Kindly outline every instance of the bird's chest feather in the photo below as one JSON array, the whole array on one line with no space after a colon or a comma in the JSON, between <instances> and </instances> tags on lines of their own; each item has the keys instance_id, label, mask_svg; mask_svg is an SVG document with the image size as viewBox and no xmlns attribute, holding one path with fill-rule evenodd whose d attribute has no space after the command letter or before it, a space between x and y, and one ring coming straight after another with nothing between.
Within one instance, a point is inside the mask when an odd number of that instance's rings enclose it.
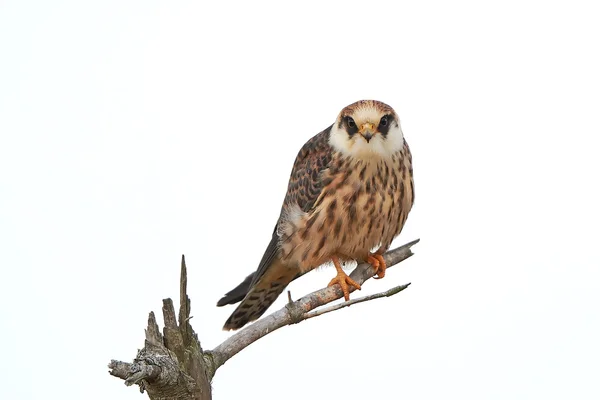
<instances>
[{"instance_id":1,"label":"bird's chest feather","mask_svg":"<svg viewBox=\"0 0 600 400\"><path fill-rule=\"evenodd\" d=\"M391 235L390 228L399 217L400 194L398 190L401 177L401 170L390 160L380 160L376 162L357 162L351 166L350 173L342 174L344 183L338 189L333 198L324 200L323 208L330 209L335 204L337 209L335 213L336 220L333 227L334 244L341 256L349 258L364 258L370 250L384 241ZM328 216L326 223L332 221Z\"/></svg>"},{"instance_id":2,"label":"bird's chest feather","mask_svg":"<svg viewBox=\"0 0 600 400\"><path fill-rule=\"evenodd\" d=\"M401 228L403 201L401 190L403 184L403 161L399 156L385 160L337 160L323 177L325 183L322 192L313 209L304 215L287 246L283 246L284 255L291 257L303 270L313 268L327 261L333 255L348 259L364 259L373 248L384 244L388 245Z\"/></svg>"}]
</instances>

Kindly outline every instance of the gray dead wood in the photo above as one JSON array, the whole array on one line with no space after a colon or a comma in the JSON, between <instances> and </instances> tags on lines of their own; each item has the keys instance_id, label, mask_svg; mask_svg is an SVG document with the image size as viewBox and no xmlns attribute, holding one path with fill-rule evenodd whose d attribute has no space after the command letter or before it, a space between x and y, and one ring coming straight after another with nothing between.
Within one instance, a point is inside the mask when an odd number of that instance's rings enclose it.
<instances>
[{"instance_id":1,"label":"gray dead wood","mask_svg":"<svg viewBox=\"0 0 600 400\"><path fill-rule=\"evenodd\" d=\"M145 333L146 337L144 349L139 350L133 363L129 363L113 360L109 363L110 374L125 380L125 384L129 386L135 384L139 385L141 392L147 391L151 400L212 400L211 385L212 374L209 374L200 343L189 322L190 318L190 300L187 294L187 271L184 258L182 256L180 286L180 298L179 321L178 325L172 299L163 300L163 314L165 326L161 335L154 313L150 312Z\"/></svg>"},{"instance_id":2,"label":"gray dead wood","mask_svg":"<svg viewBox=\"0 0 600 400\"><path fill-rule=\"evenodd\" d=\"M294 302L289 298L289 303L281 309L268 315L239 331L212 350L204 352L190 323L190 300L187 294L187 271L184 258L182 257L181 270L179 324L176 317L172 299L163 299L163 314L165 325L162 335L153 312L149 314L145 345L138 353L133 363L112 360L109 365L111 375L122 378L128 386L137 384L142 392L146 391L152 400L206 400L212 398L211 382L217 369L236 354L255 341L284 326L294 324L358 303L384 297L389 297L405 289L409 284L401 285L380 293L355 299L318 310L313 310L343 297L342 289L337 285L319 290L305 296ZM384 256L388 268L412 256L411 247L420 241L418 239L388 252ZM375 274L371 265L362 262L349 276L361 285Z\"/></svg>"}]
</instances>

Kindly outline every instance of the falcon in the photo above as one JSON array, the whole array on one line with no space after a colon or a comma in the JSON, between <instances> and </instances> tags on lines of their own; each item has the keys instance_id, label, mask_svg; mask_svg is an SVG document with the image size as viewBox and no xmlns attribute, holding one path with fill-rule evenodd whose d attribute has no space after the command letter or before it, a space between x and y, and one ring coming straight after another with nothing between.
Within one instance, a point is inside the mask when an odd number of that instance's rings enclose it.
<instances>
[{"instance_id":1,"label":"falcon","mask_svg":"<svg viewBox=\"0 0 600 400\"><path fill-rule=\"evenodd\" d=\"M367 262L372 265L378 278L383 278L386 271L386 264L382 256L389 248L394 238L400 234L414 201L414 189L411 153L403 135L396 112L389 105L373 100L362 100L343 108L333 124L309 140L301 149L294 162L284 202L270 242L256 271L218 301L217 306L240 303L225 323L223 330L235 330L259 318L294 279L328 262L332 262L337 273L328 286L340 285L347 302L351 288L360 289L360 285L349 277L342 269L342 263L354 260Z\"/></svg>"}]
</instances>

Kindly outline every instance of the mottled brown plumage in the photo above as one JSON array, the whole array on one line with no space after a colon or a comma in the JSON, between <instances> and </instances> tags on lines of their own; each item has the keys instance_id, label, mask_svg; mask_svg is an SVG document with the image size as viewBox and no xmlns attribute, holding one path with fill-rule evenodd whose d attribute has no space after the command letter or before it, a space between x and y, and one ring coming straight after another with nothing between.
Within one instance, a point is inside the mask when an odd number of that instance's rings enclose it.
<instances>
[{"instance_id":1,"label":"mottled brown plumage","mask_svg":"<svg viewBox=\"0 0 600 400\"><path fill-rule=\"evenodd\" d=\"M224 330L237 329L260 317L292 280L329 261L335 264L337 275L329 284L341 284L347 301L351 286L361 288L341 270L340 261L357 260L372 263L379 277L385 275L385 264L381 256L390 246L393 240L401 231L414 201L414 189L411 154L402 134L397 116L392 108L381 102L366 100L350 105L343 109L334 124L309 140L301 149L294 163L284 203L270 243L256 271L218 302L219 306L242 301L224 325Z\"/></svg>"}]
</instances>

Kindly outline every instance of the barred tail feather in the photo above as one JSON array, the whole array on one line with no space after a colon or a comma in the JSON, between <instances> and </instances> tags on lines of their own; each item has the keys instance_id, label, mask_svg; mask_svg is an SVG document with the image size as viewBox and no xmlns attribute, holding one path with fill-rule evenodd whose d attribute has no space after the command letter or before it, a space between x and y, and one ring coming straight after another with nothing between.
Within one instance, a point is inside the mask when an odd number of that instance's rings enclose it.
<instances>
[{"instance_id":1,"label":"barred tail feather","mask_svg":"<svg viewBox=\"0 0 600 400\"><path fill-rule=\"evenodd\" d=\"M225 305L234 304L240 302L246 296L250 289L250 287L255 275L255 271L245 278L243 282L233 289L227 293L217 302L217 306L220 307Z\"/></svg>"},{"instance_id":2,"label":"barred tail feather","mask_svg":"<svg viewBox=\"0 0 600 400\"><path fill-rule=\"evenodd\" d=\"M257 319L262 316L290 282L297 277L298 270L289 267L276 258L265 272L252 286L242 301L228 319L224 325L223 330L234 330L239 329L248 323Z\"/></svg>"}]
</instances>

